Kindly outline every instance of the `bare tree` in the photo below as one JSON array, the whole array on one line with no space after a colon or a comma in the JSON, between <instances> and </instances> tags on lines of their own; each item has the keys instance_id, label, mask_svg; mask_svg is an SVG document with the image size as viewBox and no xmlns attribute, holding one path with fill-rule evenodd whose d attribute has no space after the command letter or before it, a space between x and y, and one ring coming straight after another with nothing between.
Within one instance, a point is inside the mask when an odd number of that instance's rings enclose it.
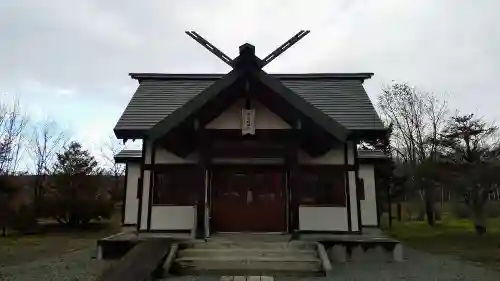
<instances>
[{"instance_id":1,"label":"bare tree","mask_svg":"<svg viewBox=\"0 0 500 281\"><path fill-rule=\"evenodd\" d=\"M13 105L8 104L3 101L0 104L0 171L4 174L12 174L16 172L24 148L25 129L28 122L27 116L21 112L19 102L16 98L12 104Z\"/></svg>"},{"instance_id":2,"label":"bare tree","mask_svg":"<svg viewBox=\"0 0 500 281\"><path fill-rule=\"evenodd\" d=\"M35 175L34 194L36 209L39 205L39 201L43 193L43 187L47 176L51 167L54 162L56 153L60 151L65 145L67 141L64 131L58 126L56 122L48 120L45 120L33 125L31 132L31 136L28 142L28 152L33 164Z\"/></svg>"},{"instance_id":3,"label":"bare tree","mask_svg":"<svg viewBox=\"0 0 500 281\"><path fill-rule=\"evenodd\" d=\"M443 127L445 119L447 115L447 106L446 102L440 101L432 94L420 91L413 87L405 83L401 84L395 83L384 88L378 99L378 105L381 111L382 116L387 122L391 124L392 132L392 149L396 157L409 166L411 175L407 175L409 179L424 183L423 179L416 179L416 176L424 176L425 173L417 172L417 167L424 162L432 161L437 159L438 149L438 140L439 134ZM430 225L434 225L434 209L433 204L435 196L435 187L431 184L424 184L426 185L414 184L418 187L417 192L425 203L428 221Z\"/></svg>"},{"instance_id":4,"label":"bare tree","mask_svg":"<svg viewBox=\"0 0 500 281\"><path fill-rule=\"evenodd\" d=\"M378 99L378 105L384 118L391 124L393 130L392 137L392 145L397 157L414 166L425 160L431 155L436 154L438 135L442 128L448 111L446 102L438 100L434 95L424 92L419 91L406 83L402 84L395 83L382 89L382 93Z\"/></svg>"},{"instance_id":5,"label":"bare tree","mask_svg":"<svg viewBox=\"0 0 500 281\"><path fill-rule=\"evenodd\" d=\"M106 169L106 173L114 177L114 189L111 193L114 199L123 195L118 191L120 190L119 181L120 177L124 175L125 171L125 165L115 162L114 157L117 153L118 154L122 149L123 151L124 145L117 139L112 134L105 143L101 149L101 153L106 163L105 162Z\"/></svg>"}]
</instances>

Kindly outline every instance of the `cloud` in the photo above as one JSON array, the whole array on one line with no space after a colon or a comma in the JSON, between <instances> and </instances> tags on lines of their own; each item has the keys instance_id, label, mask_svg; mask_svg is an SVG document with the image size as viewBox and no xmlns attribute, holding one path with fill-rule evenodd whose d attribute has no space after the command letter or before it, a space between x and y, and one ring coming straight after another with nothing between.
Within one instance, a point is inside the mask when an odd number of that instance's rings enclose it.
<instances>
[{"instance_id":1,"label":"cloud","mask_svg":"<svg viewBox=\"0 0 500 281\"><path fill-rule=\"evenodd\" d=\"M383 84L389 84L392 80L407 81L421 89L439 94L450 93L450 105L466 112L478 112L490 119L497 119L500 115L497 109L500 98L497 94L497 83L500 67L500 2L493 0L471 2L464 0L422 1L373 0L337 1L328 0L306 1L294 0L258 1L162 1L100 0L78 1L50 0L5 0L0 2L0 91L22 96L33 107L78 125L71 126L81 134L88 135L96 123L99 132L110 131L132 95L137 84L127 76L128 72L227 72L229 67L184 34L184 30L195 30L233 58L237 55L239 45L249 42L255 45L257 54L263 58L300 29L311 29L311 33L266 67L267 72L375 72L374 78L365 82L365 86L373 102Z\"/></svg>"}]
</instances>

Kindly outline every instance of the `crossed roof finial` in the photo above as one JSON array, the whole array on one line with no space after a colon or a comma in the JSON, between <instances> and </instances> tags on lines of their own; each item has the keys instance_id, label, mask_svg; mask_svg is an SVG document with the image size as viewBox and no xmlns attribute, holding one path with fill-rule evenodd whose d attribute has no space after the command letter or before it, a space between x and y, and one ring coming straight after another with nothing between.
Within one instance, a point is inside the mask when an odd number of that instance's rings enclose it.
<instances>
[{"instance_id":1,"label":"crossed roof finial","mask_svg":"<svg viewBox=\"0 0 500 281\"><path fill-rule=\"evenodd\" d=\"M243 56L251 56L255 57L259 67L262 68L284 52L304 37L311 31L308 30L302 30L292 37L279 47L268 55L263 59L261 59L255 56L255 47L248 43L244 44L240 46L240 56L234 59L232 59L209 42L200 35L194 31L186 31L186 35L187 34L231 67L234 68L236 67L238 61L242 59Z\"/></svg>"}]
</instances>

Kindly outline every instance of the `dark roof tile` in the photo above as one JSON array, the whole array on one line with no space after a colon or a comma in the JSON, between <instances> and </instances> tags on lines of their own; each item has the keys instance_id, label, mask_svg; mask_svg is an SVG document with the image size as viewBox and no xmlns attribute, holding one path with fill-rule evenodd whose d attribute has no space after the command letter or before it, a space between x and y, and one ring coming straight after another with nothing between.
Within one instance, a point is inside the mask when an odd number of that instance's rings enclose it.
<instances>
[{"instance_id":1,"label":"dark roof tile","mask_svg":"<svg viewBox=\"0 0 500 281\"><path fill-rule=\"evenodd\" d=\"M369 78L371 74L364 73L342 74L326 74L270 74L281 80L284 85L329 116L350 130L380 130L385 129L362 85L363 80ZM132 77L141 81L139 86L116 125L114 131L129 130L148 130L195 96L200 93L222 75L212 74L131 74Z\"/></svg>"}]
</instances>

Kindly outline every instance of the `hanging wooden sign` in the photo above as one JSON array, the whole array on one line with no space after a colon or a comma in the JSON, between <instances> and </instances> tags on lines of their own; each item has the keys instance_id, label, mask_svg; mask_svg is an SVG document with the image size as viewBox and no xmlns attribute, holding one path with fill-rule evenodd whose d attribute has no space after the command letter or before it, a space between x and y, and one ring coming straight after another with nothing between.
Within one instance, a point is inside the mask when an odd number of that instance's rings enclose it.
<instances>
[{"instance_id":1,"label":"hanging wooden sign","mask_svg":"<svg viewBox=\"0 0 500 281\"><path fill-rule=\"evenodd\" d=\"M242 123L241 127L242 131L242 135L248 135L246 134L254 135L255 133L255 109L242 109Z\"/></svg>"}]
</instances>

